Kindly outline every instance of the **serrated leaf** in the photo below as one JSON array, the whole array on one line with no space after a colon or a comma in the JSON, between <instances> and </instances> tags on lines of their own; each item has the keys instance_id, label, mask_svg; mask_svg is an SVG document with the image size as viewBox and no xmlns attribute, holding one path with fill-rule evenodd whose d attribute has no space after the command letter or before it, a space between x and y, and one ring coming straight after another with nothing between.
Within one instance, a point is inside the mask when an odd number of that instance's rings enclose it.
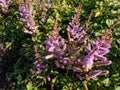
<instances>
[{"instance_id":1,"label":"serrated leaf","mask_svg":"<svg viewBox=\"0 0 120 90\"><path fill-rule=\"evenodd\" d=\"M56 77L52 79L52 83L55 83L58 77L57 75Z\"/></svg>"},{"instance_id":2,"label":"serrated leaf","mask_svg":"<svg viewBox=\"0 0 120 90\"><path fill-rule=\"evenodd\" d=\"M102 83L103 83L107 86L108 86L110 82L109 78L107 78L103 80Z\"/></svg>"},{"instance_id":3,"label":"serrated leaf","mask_svg":"<svg viewBox=\"0 0 120 90\"><path fill-rule=\"evenodd\" d=\"M27 90L33 90L33 86L32 82L29 82L26 86Z\"/></svg>"},{"instance_id":4,"label":"serrated leaf","mask_svg":"<svg viewBox=\"0 0 120 90\"><path fill-rule=\"evenodd\" d=\"M108 27L114 23L114 21L109 19L108 20L107 18L106 23L108 26Z\"/></svg>"},{"instance_id":5,"label":"serrated leaf","mask_svg":"<svg viewBox=\"0 0 120 90\"><path fill-rule=\"evenodd\" d=\"M46 78L42 76L37 76L37 79L42 79L43 80L42 85L45 83L46 83Z\"/></svg>"},{"instance_id":6,"label":"serrated leaf","mask_svg":"<svg viewBox=\"0 0 120 90\"><path fill-rule=\"evenodd\" d=\"M120 90L120 86L118 86L114 89L116 90Z\"/></svg>"},{"instance_id":7,"label":"serrated leaf","mask_svg":"<svg viewBox=\"0 0 120 90\"><path fill-rule=\"evenodd\" d=\"M96 12L95 13L95 17L98 17L101 13L100 9L96 9L92 11Z\"/></svg>"}]
</instances>

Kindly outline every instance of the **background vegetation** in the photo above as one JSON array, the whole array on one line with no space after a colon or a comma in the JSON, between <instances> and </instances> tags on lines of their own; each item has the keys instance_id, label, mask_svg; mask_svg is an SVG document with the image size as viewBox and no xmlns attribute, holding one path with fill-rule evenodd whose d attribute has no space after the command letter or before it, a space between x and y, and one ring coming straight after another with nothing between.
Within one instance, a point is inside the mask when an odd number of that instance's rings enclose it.
<instances>
[{"instance_id":1,"label":"background vegetation","mask_svg":"<svg viewBox=\"0 0 120 90\"><path fill-rule=\"evenodd\" d=\"M33 45L35 44L39 47L40 45L44 43L45 38L49 35L50 30L52 30L52 27L55 20L57 18L59 25L59 29L63 31L59 33L65 37L65 31L68 24L75 12L77 7L81 2L82 6L81 19L81 23L83 26L86 20L87 20L89 15L92 10L93 14L91 21L92 23L92 28L96 34L92 36L94 39L94 36L101 35L101 32L104 32L106 28L107 28L114 23L114 21L120 18L120 1L118 0L51 0L51 7L47 13L46 16L47 20L44 24L41 20L42 16L44 12L40 11L38 7L35 6L36 10L35 19L36 25L39 25L36 36L34 41L32 40L30 36L25 34L23 31L23 24L19 21L18 2L14 0L13 1L9 7L9 12L4 14L0 8L0 89L17 90L49 90L50 85L47 81L45 77L39 75L39 76L35 74L34 60L34 56ZM113 62L110 66L104 67L102 68L107 68L110 72L109 74L105 76L101 76L97 78L90 80L88 84L89 90L120 90L120 58L120 23L117 24L113 30L112 35L113 35L113 39L111 51L108 55L108 58ZM55 76L52 80L52 84L54 85L56 89L54 90L83 90L81 82L71 77L66 76L61 73L55 72ZM41 50L40 48L39 52L44 54Z\"/></svg>"}]
</instances>

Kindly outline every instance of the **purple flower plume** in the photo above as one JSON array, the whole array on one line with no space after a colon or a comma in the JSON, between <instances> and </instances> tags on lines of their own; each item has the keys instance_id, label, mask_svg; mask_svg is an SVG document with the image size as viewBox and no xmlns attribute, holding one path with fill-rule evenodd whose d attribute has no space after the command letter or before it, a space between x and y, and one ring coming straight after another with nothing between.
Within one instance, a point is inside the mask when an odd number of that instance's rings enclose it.
<instances>
[{"instance_id":1,"label":"purple flower plume","mask_svg":"<svg viewBox=\"0 0 120 90\"><path fill-rule=\"evenodd\" d=\"M92 44L92 49L91 47L88 43L88 46L86 46L86 51L88 54L89 55L85 56L85 59L83 61L83 65L85 65L87 71L91 70L94 64L94 60L99 61L97 64L97 61L95 65L98 66L102 65L100 66L107 65L111 64L111 61L107 61L107 57L104 56L109 52L109 48L104 48L104 46L100 44L101 43L97 41L93 43ZM105 46L105 43L104 44Z\"/></svg>"},{"instance_id":2,"label":"purple flower plume","mask_svg":"<svg viewBox=\"0 0 120 90\"><path fill-rule=\"evenodd\" d=\"M35 61L34 63L35 67L37 70L36 74L37 72L37 74L41 74L43 71L48 65L49 64L44 64L44 59L41 58L39 61Z\"/></svg>"},{"instance_id":3,"label":"purple flower plume","mask_svg":"<svg viewBox=\"0 0 120 90\"><path fill-rule=\"evenodd\" d=\"M20 4L19 6L20 20L20 21L24 23L24 32L32 35L33 33L34 35L37 28L37 26L35 26L35 24L33 12L32 6L29 6L24 3L25 4Z\"/></svg>"},{"instance_id":4,"label":"purple flower plume","mask_svg":"<svg viewBox=\"0 0 120 90\"><path fill-rule=\"evenodd\" d=\"M10 4L11 0L0 0L0 7L1 7L3 12L6 13L8 12L8 8Z\"/></svg>"},{"instance_id":5,"label":"purple flower plume","mask_svg":"<svg viewBox=\"0 0 120 90\"><path fill-rule=\"evenodd\" d=\"M80 23L79 22L81 9L82 7L83 6L79 5L77 12L72 19L71 23L70 21L69 24L67 27L67 31L69 35L69 40L72 41L76 40L77 41L80 43L82 43L86 41L90 36L89 34L88 36L86 32Z\"/></svg>"},{"instance_id":6,"label":"purple flower plume","mask_svg":"<svg viewBox=\"0 0 120 90\"><path fill-rule=\"evenodd\" d=\"M70 39L73 40L73 39L77 39L83 35L81 34L85 34L85 31L84 31L82 26L78 25L75 25L73 20L74 20L73 18L72 22L69 23L67 30L68 31L70 35Z\"/></svg>"},{"instance_id":7,"label":"purple flower plume","mask_svg":"<svg viewBox=\"0 0 120 90\"><path fill-rule=\"evenodd\" d=\"M49 54L50 53L52 53L59 57L61 57L65 54L66 50L66 46L65 41L59 34L58 32L59 32L57 28L57 22L55 22L54 25L54 29L51 33L51 37L50 35L45 41L46 46L47 46Z\"/></svg>"},{"instance_id":8,"label":"purple flower plume","mask_svg":"<svg viewBox=\"0 0 120 90\"><path fill-rule=\"evenodd\" d=\"M92 71L92 68L96 66L102 66L109 65L113 62L109 60L108 61L106 56L104 56L108 53L109 53L111 45L110 45L112 40L111 37L111 30L109 30L107 29L103 34L103 36L101 38L99 37L96 38L96 40L92 41L91 45L90 42L87 46L86 44L85 50L87 53L86 57L85 55L83 60L82 63L84 67L82 68L84 68L83 72L89 72L88 77L88 79L95 77L97 77L99 75L104 75L109 73L109 71L107 70L96 70Z\"/></svg>"},{"instance_id":9,"label":"purple flower plume","mask_svg":"<svg viewBox=\"0 0 120 90\"><path fill-rule=\"evenodd\" d=\"M66 45L64 39L62 39L59 35L58 37L54 37L50 36L50 38L49 36L45 42L45 44L46 44L48 48L48 52L56 54L59 56L63 55L65 52Z\"/></svg>"}]
</instances>

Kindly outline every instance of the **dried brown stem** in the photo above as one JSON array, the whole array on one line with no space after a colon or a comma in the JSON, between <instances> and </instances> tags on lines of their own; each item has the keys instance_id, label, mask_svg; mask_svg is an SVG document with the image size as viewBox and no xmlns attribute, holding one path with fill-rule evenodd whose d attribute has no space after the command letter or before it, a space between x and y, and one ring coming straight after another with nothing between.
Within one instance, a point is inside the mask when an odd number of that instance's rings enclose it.
<instances>
[{"instance_id":1,"label":"dried brown stem","mask_svg":"<svg viewBox=\"0 0 120 90\"><path fill-rule=\"evenodd\" d=\"M40 54L39 55L37 45L34 45L34 51L35 55L33 56L35 56L35 60L39 60Z\"/></svg>"},{"instance_id":2,"label":"dried brown stem","mask_svg":"<svg viewBox=\"0 0 120 90\"><path fill-rule=\"evenodd\" d=\"M114 28L118 23L120 20L120 19L117 19L109 28L110 30Z\"/></svg>"},{"instance_id":3,"label":"dried brown stem","mask_svg":"<svg viewBox=\"0 0 120 90\"><path fill-rule=\"evenodd\" d=\"M91 22L90 21L92 17L92 13L93 15L92 10L89 16L87 22L86 20L86 24L85 31L89 31L88 30L91 26Z\"/></svg>"},{"instance_id":4,"label":"dried brown stem","mask_svg":"<svg viewBox=\"0 0 120 90\"><path fill-rule=\"evenodd\" d=\"M83 65L82 67L84 75L85 75L82 83L83 85L84 90L88 90L87 82L89 79L88 74L89 70Z\"/></svg>"},{"instance_id":5,"label":"dried brown stem","mask_svg":"<svg viewBox=\"0 0 120 90\"><path fill-rule=\"evenodd\" d=\"M76 21L75 19L76 24L77 24L81 23L79 21L81 13L82 7L82 5L80 3L79 6L78 6L76 14L75 13Z\"/></svg>"},{"instance_id":6,"label":"dried brown stem","mask_svg":"<svg viewBox=\"0 0 120 90\"><path fill-rule=\"evenodd\" d=\"M84 90L88 90L87 81L88 80L84 80L83 82L83 86Z\"/></svg>"}]
</instances>

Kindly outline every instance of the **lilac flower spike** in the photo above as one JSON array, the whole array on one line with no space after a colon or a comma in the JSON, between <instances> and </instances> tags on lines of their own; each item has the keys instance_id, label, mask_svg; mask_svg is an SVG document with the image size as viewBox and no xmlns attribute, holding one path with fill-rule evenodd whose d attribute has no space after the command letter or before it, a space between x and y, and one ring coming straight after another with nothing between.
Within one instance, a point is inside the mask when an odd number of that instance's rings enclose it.
<instances>
[{"instance_id":1,"label":"lilac flower spike","mask_svg":"<svg viewBox=\"0 0 120 90\"><path fill-rule=\"evenodd\" d=\"M109 61L107 61L107 57L104 56L108 53L109 53L110 49L109 51L111 40L110 36L112 36L107 34L109 34L108 31L109 30L106 30L106 34L107 35L103 34L102 38L98 38L98 36L95 42L94 40L91 45L89 44L87 45L85 49L88 54L87 57L86 55L83 61L83 64L87 73L89 71L93 68L91 67L98 66L102 66L109 65L113 62ZM96 60L96 62L93 61ZM110 33L110 30L109 31Z\"/></svg>"},{"instance_id":2,"label":"lilac flower spike","mask_svg":"<svg viewBox=\"0 0 120 90\"><path fill-rule=\"evenodd\" d=\"M64 40L59 37L59 36L55 38L50 36L45 42L45 43L48 47L48 52L49 52L59 55L63 55L65 53L65 49L64 49L66 46Z\"/></svg>"},{"instance_id":3,"label":"lilac flower spike","mask_svg":"<svg viewBox=\"0 0 120 90\"><path fill-rule=\"evenodd\" d=\"M79 22L80 14L82 6L80 4L77 11L77 12L72 19L71 23L70 21L69 24L67 27L67 31L69 36L69 40L72 41L77 40L75 41L79 41L79 43L82 43L86 41L90 36L91 35L86 35L86 32L80 24Z\"/></svg>"},{"instance_id":4,"label":"lilac flower spike","mask_svg":"<svg viewBox=\"0 0 120 90\"><path fill-rule=\"evenodd\" d=\"M34 63L35 67L37 70L36 74L37 72L37 74L41 74L43 71L48 65L49 64L44 64L44 59L41 58L39 61L35 61Z\"/></svg>"},{"instance_id":5,"label":"lilac flower spike","mask_svg":"<svg viewBox=\"0 0 120 90\"><path fill-rule=\"evenodd\" d=\"M54 61L54 62L56 66L56 67L60 68L64 68L64 65L69 64L67 63L71 60L68 58L63 58L62 56L65 54L66 50L66 45L64 39L61 38L61 35L60 37L58 32L60 31L57 29L58 24L56 20L54 23L53 30L51 33L51 34L45 41L46 47L47 45L47 50L50 55L48 55L44 57L42 57L38 62L37 60L34 64L37 70L37 73L40 74L41 74L44 69L49 65L47 64L45 64L43 63L49 61L49 59L54 58L60 59L58 61Z\"/></svg>"},{"instance_id":6,"label":"lilac flower spike","mask_svg":"<svg viewBox=\"0 0 120 90\"><path fill-rule=\"evenodd\" d=\"M33 12L32 6L28 6L27 4L23 3L24 4L20 4L19 7L19 11L21 18L20 16L20 21L24 23L24 32L30 34L31 35L35 34L35 32L37 28L37 26L35 26L35 24Z\"/></svg>"},{"instance_id":7,"label":"lilac flower spike","mask_svg":"<svg viewBox=\"0 0 120 90\"><path fill-rule=\"evenodd\" d=\"M29 19L29 9L26 8L25 5L24 6L23 4L19 6L20 17L21 15L22 19L21 17L20 20L25 22L28 17Z\"/></svg>"},{"instance_id":8,"label":"lilac flower spike","mask_svg":"<svg viewBox=\"0 0 120 90\"><path fill-rule=\"evenodd\" d=\"M0 7L1 7L3 12L6 13L8 12L8 8L11 1L12 0L0 0Z\"/></svg>"},{"instance_id":9,"label":"lilac flower spike","mask_svg":"<svg viewBox=\"0 0 120 90\"><path fill-rule=\"evenodd\" d=\"M62 57L62 54L63 56L66 50L66 47L65 40L61 38L61 37L58 32L57 25L58 25L56 21L54 24L54 28L52 29L55 29L51 32L51 36L50 36L46 39L45 43L48 49L48 52L53 53L58 56L61 57Z\"/></svg>"},{"instance_id":10,"label":"lilac flower spike","mask_svg":"<svg viewBox=\"0 0 120 90\"><path fill-rule=\"evenodd\" d=\"M101 67L102 65L106 65L109 64L107 65L111 64L111 61L107 62L109 61L106 61L107 59L104 55L108 53L109 52L109 48L103 48L103 47L104 46L100 45L100 41L99 44L96 40L96 43L95 41L93 45L92 43L92 50L89 45L86 47L86 52L87 50L88 54L85 58L83 62L83 65L85 65L87 71L91 70L91 67L92 69L94 62L93 64L94 60L99 60L100 62L99 63L99 67L101 63ZM96 45L95 46L95 44L96 44ZM102 51L101 49L102 48Z\"/></svg>"}]
</instances>

